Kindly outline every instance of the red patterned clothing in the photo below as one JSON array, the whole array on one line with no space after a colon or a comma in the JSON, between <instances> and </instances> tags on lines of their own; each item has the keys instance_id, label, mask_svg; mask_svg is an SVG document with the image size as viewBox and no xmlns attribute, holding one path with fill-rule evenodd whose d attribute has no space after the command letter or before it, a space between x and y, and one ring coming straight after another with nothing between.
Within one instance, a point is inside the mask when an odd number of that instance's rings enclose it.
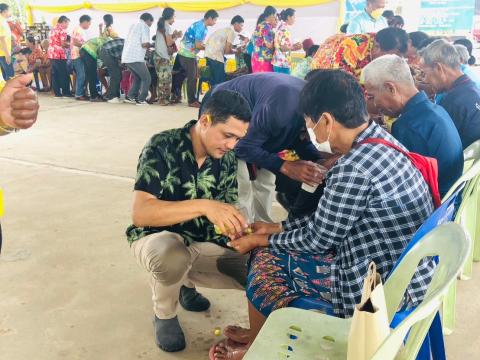
<instances>
[{"instance_id":1,"label":"red patterned clothing","mask_svg":"<svg viewBox=\"0 0 480 360\"><path fill-rule=\"evenodd\" d=\"M33 66L39 59L41 64L45 64L49 61L48 60L47 54L43 51L39 45L36 45L32 52L28 57L28 62L30 66Z\"/></svg>"},{"instance_id":2,"label":"red patterned clothing","mask_svg":"<svg viewBox=\"0 0 480 360\"><path fill-rule=\"evenodd\" d=\"M375 43L375 34L365 34L345 35L335 35L327 39L320 47L314 56L311 65L311 69L341 69L353 75L359 79L363 68L372 61L372 57L371 52Z\"/></svg>"},{"instance_id":3,"label":"red patterned clothing","mask_svg":"<svg viewBox=\"0 0 480 360\"><path fill-rule=\"evenodd\" d=\"M67 41L67 32L63 28L61 24L57 24L50 32L49 41L49 45L47 54L49 59L66 60L66 54L65 49L62 45L63 42Z\"/></svg>"}]
</instances>

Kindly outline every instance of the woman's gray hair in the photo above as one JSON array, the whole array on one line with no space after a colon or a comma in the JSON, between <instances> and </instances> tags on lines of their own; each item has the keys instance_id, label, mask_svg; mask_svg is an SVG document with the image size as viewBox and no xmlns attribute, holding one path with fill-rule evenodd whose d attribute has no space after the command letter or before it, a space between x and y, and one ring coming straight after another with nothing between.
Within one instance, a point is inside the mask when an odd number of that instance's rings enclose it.
<instances>
[{"instance_id":1,"label":"woman's gray hair","mask_svg":"<svg viewBox=\"0 0 480 360\"><path fill-rule=\"evenodd\" d=\"M431 67L438 63L442 64L452 69L459 69L461 65L461 61L460 56L454 45L450 43L443 39L440 39L433 42L424 49L420 51L420 56L422 57L424 64Z\"/></svg>"},{"instance_id":2,"label":"woman's gray hair","mask_svg":"<svg viewBox=\"0 0 480 360\"><path fill-rule=\"evenodd\" d=\"M454 44L454 46L458 53L460 57L460 60L462 64L468 64L469 58L470 60L470 55L467 48L464 45L460 44Z\"/></svg>"},{"instance_id":3,"label":"woman's gray hair","mask_svg":"<svg viewBox=\"0 0 480 360\"><path fill-rule=\"evenodd\" d=\"M397 55L384 55L374 60L363 69L362 76L364 82L379 89L387 82L399 83L414 86L414 81L411 73L410 68L405 60Z\"/></svg>"}]
</instances>

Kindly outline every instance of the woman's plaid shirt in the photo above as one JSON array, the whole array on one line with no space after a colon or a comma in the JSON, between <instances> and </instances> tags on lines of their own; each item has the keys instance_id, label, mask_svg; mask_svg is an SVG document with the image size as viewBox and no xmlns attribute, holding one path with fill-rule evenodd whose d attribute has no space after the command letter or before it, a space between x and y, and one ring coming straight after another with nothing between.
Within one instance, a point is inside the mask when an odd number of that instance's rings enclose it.
<instances>
[{"instance_id":1,"label":"woman's plaid shirt","mask_svg":"<svg viewBox=\"0 0 480 360\"><path fill-rule=\"evenodd\" d=\"M335 253L335 261L331 270L332 291L332 300L335 313L339 316L351 316L356 303L360 302L363 283L370 262L374 261L384 281L415 232L431 213L434 209L429 189L421 174L403 154L386 146L377 144L363 144L359 146L354 146L351 151L340 159L327 175L325 190L315 213L308 217L285 223L284 232L270 236L269 242L272 248L279 251L287 250L302 251L312 253ZM416 305L421 301L433 273L434 264L431 259L425 259L420 265L407 291L405 300L408 305ZM377 124L373 123L356 138L355 144L367 138L382 138L397 145L403 146Z\"/></svg>"}]
</instances>

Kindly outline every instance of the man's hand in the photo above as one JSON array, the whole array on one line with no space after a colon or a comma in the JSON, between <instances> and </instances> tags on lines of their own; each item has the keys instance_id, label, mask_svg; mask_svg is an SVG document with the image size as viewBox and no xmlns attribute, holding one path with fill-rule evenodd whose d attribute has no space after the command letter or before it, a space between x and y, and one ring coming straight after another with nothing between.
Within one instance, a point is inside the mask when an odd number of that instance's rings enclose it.
<instances>
[{"instance_id":1,"label":"man's hand","mask_svg":"<svg viewBox=\"0 0 480 360\"><path fill-rule=\"evenodd\" d=\"M9 66L11 63L11 55L7 55L5 56L6 62Z\"/></svg>"},{"instance_id":2,"label":"man's hand","mask_svg":"<svg viewBox=\"0 0 480 360\"><path fill-rule=\"evenodd\" d=\"M203 200L203 209L202 213L208 218L210 222L217 226L221 233L233 237L244 233L244 232L248 227L248 223L242 214L233 205L211 200Z\"/></svg>"},{"instance_id":3,"label":"man's hand","mask_svg":"<svg viewBox=\"0 0 480 360\"><path fill-rule=\"evenodd\" d=\"M300 161L285 161L281 167L280 172L285 175L292 179L305 183L311 186L315 186L321 183L324 179L324 175L315 163L308 161L298 160Z\"/></svg>"},{"instance_id":4,"label":"man's hand","mask_svg":"<svg viewBox=\"0 0 480 360\"><path fill-rule=\"evenodd\" d=\"M255 234L251 235L245 236L235 240L231 240L227 245L235 250L241 254L245 254L258 247L268 247L268 235L259 235Z\"/></svg>"},{"instance_id":5,"label":"man's hand","mask_svg":"<svg viewBox=\"0 0 480 360\"><path fill-rule=\"evenodd\" d=\"M25 129L29 128L36 122L39 108L38 99L36 94L31 88L26 87L32 80L32 74L27 74L19 76L8 81L0 95L0 121L11 128Z\"/></svg>"},{"instance_id":6,"label":"man's hand","mask_svg":"<svg viewBox=\"0 0 480 360\"><path fill-rule=\"evenodd\" d=\"M259 235L267 235L274 234L282 232L282 225L279 223L270 223L260 222L256 222L251 225L254 234Z\"/></svg>"}]
</instances>

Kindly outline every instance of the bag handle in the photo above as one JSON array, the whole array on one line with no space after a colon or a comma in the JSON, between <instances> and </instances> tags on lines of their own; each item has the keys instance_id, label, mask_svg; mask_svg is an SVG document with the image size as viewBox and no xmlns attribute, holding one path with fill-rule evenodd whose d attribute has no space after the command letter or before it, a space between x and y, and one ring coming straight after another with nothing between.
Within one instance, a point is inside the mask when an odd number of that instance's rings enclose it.
<instances>
[{"instance_id":1,"label":"bag handle","mask_svg":"<svg viewBox=\"0 0 480 360\"><path fill-rule=\"evenodd\" d=\"M358 145L367 144L371 144L373 143L378 144L382 144L388 147L390 147L400 152L406 156L409 157L408 153L398 146L386 140L379 138L368 138L358 143Z\"/></svg>"},{"instance_id":2,"label":"bag handle","mask_svg":"<svg viewBox=\"0 0 480 360\"><path fill-rule=\"evenodd\" d=\"M376 266L375 262L372 261L369 265L367 275L364 281L364 283L361 300L361 304L363 304L370 298L371 294L378 284L377 285Z\"/></svg>"}]
</instances>

